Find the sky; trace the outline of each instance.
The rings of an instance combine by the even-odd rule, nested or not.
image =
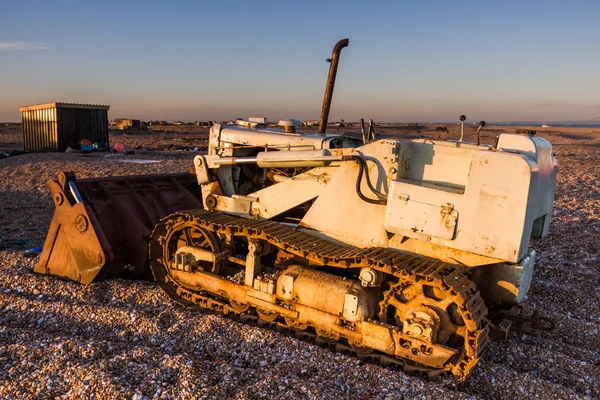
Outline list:
[[[463,113],[470,121],[581,121],[600,117],[600,1],[351,1],[130,1],[74,1],[0,0],[0,121],[20,121],[19,106],[52,102],[110,104],[109,119],[124,118],[196,121],[217,120],[265,116],[272,121],[284,118],[319,119],[329,66],[325,59],[330,57],[334,43],[343,38],[350,38],[350,45],[342,51],[329,120],[371,118],[381,122],[454,121]]]

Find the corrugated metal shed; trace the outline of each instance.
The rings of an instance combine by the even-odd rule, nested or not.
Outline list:
[[[99,105],[64,103],[49,103],[18,108],[22,116],[24,147],[25,151],[32,152],[48,152],[65,151],[67,147],[76,148],[82,139],[87,139],[93,142],[109,142],[108,129],[108,105]]]

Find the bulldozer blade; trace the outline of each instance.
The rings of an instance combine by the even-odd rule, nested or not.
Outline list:
[[[56,180],[50,180],[50,191],[56,208],[39,262],[33,272],[60,276],[85,284],[112,277],[153,279],[148,264],[148,250],[149,238],[155,224],[162,218],[177,211],[203,208],[201,192],[194,174],[186,173],[95,178],[77,180],[72,172],[61,172]]]

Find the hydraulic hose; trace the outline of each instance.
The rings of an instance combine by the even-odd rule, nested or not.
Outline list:
[[[360,199],[370,204],[385,205],[387,204],[387,200],[373,199],[367,197],[362,193],[361,189],[361,185],[363,174],[366,174],[366,179],[367,185],[371,191],[375,194],[380,197],[387,198],[384,194],[376,190],[372,184],[368,172],[368,168],[366,162],[362,157],[357,155],[353,155],[352,158],[354,160],[359,164],[359,169],[356,184],[356,192]]]

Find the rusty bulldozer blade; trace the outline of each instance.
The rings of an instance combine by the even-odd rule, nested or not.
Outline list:
[[[155,224],[162,218],[177,211],[202,208],[201,193],[194,174],[188,173],[115,177],[76,180],[73,173],[61,172],[56,180],[50,180],[50,191],[56,208],[48,233],[40,260],[33,272],[61,276],[84,284],[110,277],[139,278],[152,278],[147,266],[148,254],[148,241]]]

